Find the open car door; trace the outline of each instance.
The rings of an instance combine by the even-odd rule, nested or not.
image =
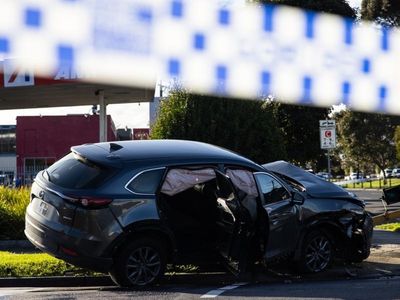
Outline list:
[[[397,186],[388,188],[384,188],[383,191],[383,200],[387,203],[385,204],[389,205],[397,203],[400,203],[400,185]]]
[[[219,171],[215,171],[217,183],[217,191],[218,195],[217,202],[218,215],[217,220],[217,228],[218,232],[217,237],[217,246],[220,253],[230,269],[233,273],[238,274],[245,272],[250,252],[251,240],[254,234],[254,227],[248,210],[242,206],[237,192],[229,177]]]

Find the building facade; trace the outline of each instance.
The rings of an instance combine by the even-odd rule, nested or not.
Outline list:
[[[11,185],[17,169],[16,160],[16,125],[0,125],[0,185]]]
[[[24,184],[30,184],[37,172],[46,168],[65,155],[70,151],[71,146],[89,143],[94,143],[99,142],[99,115],[67,115],[65,116],[25,116],[17,117],[16,136],[17,172]],[[107,116],[108,141],[116,141],[116,131],[111,116]]]

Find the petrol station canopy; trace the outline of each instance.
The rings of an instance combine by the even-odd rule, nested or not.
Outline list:
[[[99,99],[99,91],[103,92],[105,104],[144,102],[152,101],[154,94],[154,89],[148,88],[139,88],[89,82],[81,80],[75,72],[69,68],[67,69],[61,69],[52,76],[47,78],[37,77],[33,72],[25,70],[20,70],[15,67],[11,60],[5,60],[0,63],[0,109],[18,109],[48,107],[87,105],[100,104]]]

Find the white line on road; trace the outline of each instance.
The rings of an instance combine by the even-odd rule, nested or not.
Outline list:
[[[205,294],[200,297],[201,298],[215,298],[220,295],[226,291],[235,289],[241,286],[248,284],[247,282],[242,282],[244,283],[237,283],[223,287],[220,288],[215,290],[212,290]]]
[[[42,290],[44,288],[33,288],[29,287],[27,288],[23,287],[20,287],[16,288],[0,288],[0,300],[3,299],[5,299],[10,296],[26,293],[34,291]]]

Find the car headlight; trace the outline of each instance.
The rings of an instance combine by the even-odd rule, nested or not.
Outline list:
[[[358,198],[358,197],[355,193],[351,192],[348,191],[348,193],[351,197],[359,199]]]
[[[351,203],[346,203],[343,208],[349,211],[359,215],[360,214],[364,214],[364,210],[365,211],[363,206],[358,205]],[[365,202],[362,200],[363,205],[365,206]]]

